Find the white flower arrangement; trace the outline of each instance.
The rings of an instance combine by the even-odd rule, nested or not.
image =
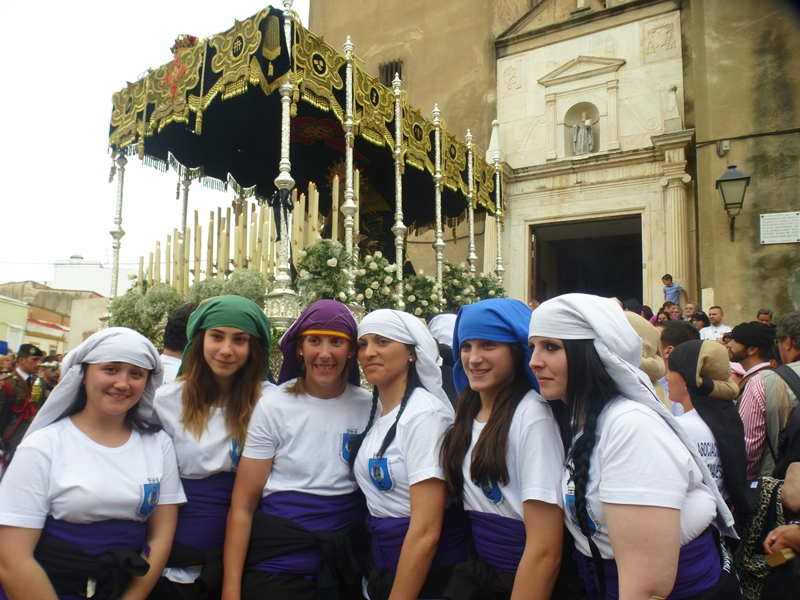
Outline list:
[[[396,290],[397,279],[395,275],[396,269],[380,251],[376,251],[373,255],[366,255],[362,263],[358,264],[356,279],[354,283],[357,296],[362,294],[363,298],[359,302],[363,305],[367,312],[380,308],[395,308],[400,300]]]
[[[352,256],[348,254],[342,244],[328,239],[319,238],[313,244],[302,250],[298,251],[298,276],[296,282],[304,307],[317,299],[331,299],[345,302],[347,298],[348,280],[348,270],[353,267]]]

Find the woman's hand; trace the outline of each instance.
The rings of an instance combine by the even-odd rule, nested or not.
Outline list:
[[[242,578],[251,534],[253,518],[262,498],[262,493],[271,471],[273,459],[253,459],[241,457],[238,466],[227,523],[223,555],[223,564],[224,568],[222,600],[240,600]]]
[[[680,529],[680,510],[660,507],[604,503],[603,506],[606,518],[609,537],[619,572],[619,600],[664,599],[670,594],[675,583],[681,544]]]
[[[800,525],[795,524],[791,525],[785,525],[777,528],[771,532],[766,538],[763,546],[766,553],[771,554],[777,552],[786,548],[790,548],[796,552],[800,553]]]
[[[25,600],[33,597],[39,600],[58,600],[56,593],[45,572],[33,556],[37,544],[41,535],[41,529],[33,529],[5,526],[0,526],[0,584],[10,600]]]
[[[147,520],[147,543],[150,549],[149,555],[143,553],[142,557],[149,563],[150,568],[146,574],[140,577],[133,577],[127,588],[119,600],[145,600],[155,586],[161,576],[170,555],[178,518],[178,505],[169,504],[167,505],[159,505]]]
[[[439,479],[431,478],[410,486],[410,497],[411,515],[409,527],[401,551],[394,582],[389,600],[416,600],[426,578],[437,549],[442,527],[446,497],[445,482]]]

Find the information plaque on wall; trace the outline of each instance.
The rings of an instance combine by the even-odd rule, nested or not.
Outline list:
[[[760,214],[760,226],[761,244],[800,243],[800,212],[787,212],[783,213]]]

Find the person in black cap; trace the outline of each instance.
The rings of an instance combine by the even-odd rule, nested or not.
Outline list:
[[[775,343],[776,337],[775,328],[757,321],[739,324],[728,334],[726,344],[731,362],[739,363],[745,371],[744,375],[739,383],[739,393],[736,400],[738,406],[747,384],[756,373],[764,369],[770,368],[771,349]]]
[[[699,454],[705,461],[716,481],[721,494],[738,516],[748,514],[751,508],[746,489],[746,456],[743,425],[733,401],[738,389],[731,379],[730,365],[725,350],[718,343],[706,340],[691,340],[678,345],[670,354],[666,376],[669,383],[670,399],[683,405],[684,414],[678,418],[685,430],[696,443]]]
[[[19,349],[15,370],[8,374],[0,377],[0,432],[2,432],[2,444],[3,450],[6,454],[6,460],[9,460],[17,446],[21,441],[30,423],[44,400],[44,397],[32,398],[31,393],[33,385],[36,381],[38,369],[45,353],[33,344],[22,344]]]

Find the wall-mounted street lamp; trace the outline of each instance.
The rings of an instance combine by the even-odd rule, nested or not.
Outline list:
[[[743,206],[746,190],[750,182],[750,177],[737,170],[736,165],[730,165],[727,170],[716,182],[716,188],[719,190],[722,197],[726,212],[730,220],[730,241],[734,242],[734,231],[735,219],[740,213]]]

